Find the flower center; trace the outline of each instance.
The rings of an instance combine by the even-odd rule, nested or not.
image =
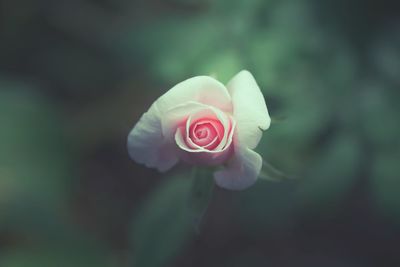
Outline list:
[[[223,128],[220,122],[216,120],[206,119],[201,119],[191,124],[189,133],[189,137],[195,145],[211,150],[218,146],[221,140],[223,132]]]
[[[196,126],[195,134],[198,139],[203,139],[208,137],[210,133],[210,132],[209,126],[211,125],[203,125],[205,124],[201,125],[197,127]]]

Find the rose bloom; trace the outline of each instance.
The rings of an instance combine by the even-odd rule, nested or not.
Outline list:
[[[216,184],[226,189],[237,190],[245,189],[256,182],[262,166],[262,157],[253,150],[258,144],[264,131],[270,127],[270,117],[262,94],[254,78],[250,72],[244,70],[234,76],[226,86],[210,76],[199,76],[188,79],[176,85],[155,101],[147,112],[143,114],[128,136],[128,150],[132,159],[149,167],[156,168],[162,172],[167,171],[181,160],[194,165],[209,166],[219,166],[214,173]]]

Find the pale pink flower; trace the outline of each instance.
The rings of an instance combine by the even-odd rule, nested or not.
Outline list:
[[[207,76],[199,76],[188,79],[176,85],[155,101],[147,112],[143,114],[128,136],[128,150],[132,159],[149,167],[156,168],[162,172],[169,170],[180,160],[196,165],[217,166],[221,167],[214,172],[214,177],[217,185],[226,189],[237,190],[245,189],[256,182],[262,166],[262,157],[253,150],[258,144],[264,131],[270,127],[270,117],[262,94],[254,78],[250,72],[244,70],[233,77],[226,87],[214,78]]]

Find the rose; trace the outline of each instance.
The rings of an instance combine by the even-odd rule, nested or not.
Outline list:
[[[221,165],[221,169],[214,171],[214,177],[217,185],[227,189],[238,190],[247,188],[256,181],[262,166],[262,157],[253,150],[258,144],[262,135],[262,131],[268,129],[270,124],[270,117],[262,94],[252,74],[247,71],[241,71],[225,86],[213,78],[206,76],[193,77],[176,85],[155,101],[149,109],[140,119],[128,136],[128,150],[132,159],[147,166],[163,172],[171,168],[180,160],[197,165],[217,166]]]

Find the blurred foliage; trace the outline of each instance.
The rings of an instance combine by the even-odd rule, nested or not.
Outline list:
[[[400,266],[397,245],[400,235],[400,132],[398,100],[400,96],[400,34],[399,5],[394,1],[329,0],[325,1],[307,0],[166,0],[135,1],[119,0],[75,0],[71,1],[21,0],[0,0],[0,266],[214,266],[380,266]],[[196,75],[212,75],[225,83],[240,69],[250,69],[260,85],[272,117],[277,120],[265,134],[257,150],[264,158],[295,179],[278,183],[261,180],[249,190],[234,193],[216,189],[210,203],[209,181],[197,181],[203,197],[189,201],[186,194],[191,190],[192,181],[186,177],[163,177],[131,162],[125,150],[126,134],[153,100],[177,82]],[[196,235],[192,220],[200,217],[202,222]],[[189,203],[198,210],[193,214],[187,208]],[[204,206],[209,204],[209,210],[204,214]]]
[[[5,247],[0,255],[0,266],[107,266],[102,263],[106,254],[99,258],[96,243],[69,222],[69,218],[64,218],[68,197],[71,191],[68,185],[73,179],[71,168],[72,161],[69,150],[65,145],[61,123],[57,119],[57,110],[43,97],[31,92],[32,88],[22,83],[3,80],[1,84],[0,111],[0,121],[2,122],[1,141],[0,181],[1,185],[0,209],[1,213],[0,226],[0,232],[7,231],[11,242],[21,243],[17,250]],[[105,248],[101,249],[106,252]]]
[[[197,233],[199,234],[201,230],[203,220],[211,201],[214,188],[214,180],[212,174],[212,169],[210,170],[206,168],[193,168],[192,175],[193,182],[189,194],[189,199],[187,200],[188,204],[188,208],[190,213],[190,218],[192,221],[193,226]]]
[[[167,181],[156,190],[152,194],[139,212],[140,216],[135,222],[133,229],[132,236],[134,252],[133,266],[163,266],[176,256],[183,247],[188,238],[191,229],[190,214],[190,210],[188,206],[188,202],[192,180],[191,177],[179,177],[169,177],[170,181]]]

